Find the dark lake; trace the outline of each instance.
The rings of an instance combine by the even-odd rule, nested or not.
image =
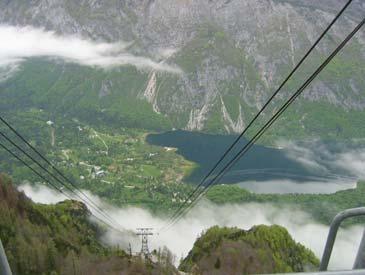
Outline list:
[[[309,168],[291,157],[288,157],[288,150],[255,145],[251,149],[221,180],[220,183],[240,183],[256,181],[259,182],[280,180],[295,181],[296,184],[312,182],[337,182],[342,180],[347,183],[356,180],[349,173],[327,165],[325,171]],[[236,137],[233,135],[215,135],[178,130],[157,134],[150,134],[147,138],[147,142],[154,145],[177,148],[177,153],[181,155],[185,158],[198,164],[200,166],[185,180],[196,185],[203,178],[214,165],[227,148],[232,144]],[[247,140],[242,140],[229,156],[229,160],[233,157],[233,153],[236,153],[246,144]]]

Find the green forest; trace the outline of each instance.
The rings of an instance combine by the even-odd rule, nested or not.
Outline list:
[[[142,260],[139,256],[132,256],[117,247],[107,247],[100,242],[100,238],[105,231],[105,226],[90,221],[90,213],[84,204],[77,201],[69,200],[52,205],[35,204],[22,193],[17,191],[10,178],[0,173],[0,238],[3,244],[13,274],[31,275],[50,274],[54,275],[61,274],[119,274],[124,271],[124,274],[178,274],[172,264],[170,253],[167,249],[160,253],[159,260],[154,263]]]
[[[319,261],[312,252],[300,244],[295,242],[285,228],[276,225],[270,226],[260,225],[254,227],[247,231],[237,228],[221,228],[217,226],[212,227],[201,234],[194,244],[193,248],[185,259],[180,263],[180,269],[191,274],[205,274],[208,272],[211,274],[259,274],[312,271],[317,269],[319,265]]]

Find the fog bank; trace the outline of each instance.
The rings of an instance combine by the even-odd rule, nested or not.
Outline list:
[[[255,203],[218,206],[206,201],[202,201],[183,219],[176,224],[169,230],[160,232],[150,238],[150,249],[158,249],[158,247],[166,246],[179,258],[187,255],[198,235],[204,230],[214,225],[225,226],[236,226],[243,229],[250,229],[253,225],[266,224],[278,224],[286,227],[294,239],[309,248],[320,258],[322,254],[329,227],[318,223],[305,213],[288,207],[281,209],[269,204],[259,204]],[[134,231],[138,227],[151,227],[159,229],[166,224],[167,219],[153,216],[149,211],[139,208],[130,207],[126,208],[118,208],[111,206],[89,192],[84,191],[99,205],[104,209],[118,222],[120,229]],[[357,225],[344,229],[340,229],[330,263],[330,268],[351,268],[356,254],[363,227]],[[47,203],[53,203],[64,200],[64,196],[44,186],[38,187],[33,187],[29,185],[23,185],[18,188],[36,202]],[[124,235],[110,231],[103,237],[103,241],[111,245],[120,245],[125,248],[131,243],[133,251],[138,252],[140,248],[140,240],[129,231]],[[93,211],[96,216],[99,215]]]
[[[313,194],[327,194],[334,193],[338,191],[356,188],[356,181],[343,180],[329,181],[312,181],[298,182],[291,180],[283,179],[285,180],[256,181],[247,181],[237,184],[241,187],[245,189],[255,193],[266,194],[283,194],[290,193]]]
[[[256,193],[310,193],[314,194],[327,193],[333,193],[342,190],[355,188],[358,180],[365,179],[365,150],[363,141],[352,140],[351,144],[331,143],[326,143],[318,139],[299,142],[295,142],[286,140],[281,140],[277,142],[276,146],[282,150],[288,158],[299,164],[305,169],[315,176],[310,176],[298,175],[292,171],[287,171],[283,166],[283,170],[273,171],[267,171],[263,169],[256,171],[257,175],[266,174],[276,176],[281,175],[283,179],[252,181],[254,180],[247,180],[237,184],[241,187]],[[242,175],[248,170],[241,170]]]

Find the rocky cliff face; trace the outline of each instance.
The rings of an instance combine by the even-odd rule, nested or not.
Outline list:
[[[295,1],[273,0],[268,1],[210,0],[147,0],[107,1],[87,0],[79,1],[67,0],[59,1],[53,0],[13,1],[3,0],[0,3],[0,22],[10,24],[39,26],[62,33],[79,35],[97,40],[116,41],[120,40],[133,41],[131,48],[136,53],[142,53],[161,61],[177,64],[184,72],[179,75],[172,75],[151,71],[146,79],[144,87],[135,93],[136,98],[148,101],[152,106],[153,111],[167,116],[174,127],[192,130],[204,130],[234,132],[241,132],[247,122],[299,60],[346,1]],[[363,79],[365,55],[365,35],[362,31],[330,67],[306,92],[300,103],[306,105],[316,102],[333,105],[349,110],[363,110],[365,106],[365,83]],[[336,25],[314,54],[283,92],[282,98],[299,86],[304,79],[364,15],[365,5],[364,1],[355,1],[346,14]],[[117,87],[104,78],[103,83],[110,83],[101,93],[107,97]],[[271,110],[279,103],[275,102]]]

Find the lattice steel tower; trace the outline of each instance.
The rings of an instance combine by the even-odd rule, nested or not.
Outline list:
[[[141,236],[142,243],[141,250],[141,254],[142,254],[146,257],[144,258],[149,258],[150,254],[148,246],[148,236],[153,234],[151,231],[154,229],[152,228],[137,228],[137,232],[138,231],[136,234],[140,236]]]

